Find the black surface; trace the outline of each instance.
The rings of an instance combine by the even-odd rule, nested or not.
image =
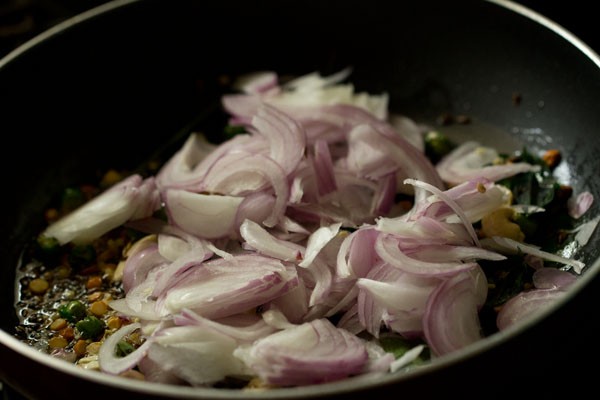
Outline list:
[[[581,0],[575,0],[566,2],[562,1],[536,0],[520,0],[519,3],[532,9],[543,15],[562,26],[582,40],[597,52],[600,52],[600,33],[597,28],[597,16],[595,3],[591,1]]]
[[[129,102],[136,100],[126,95],[140,91],[158,91],[169,97],[187,98],[193,106],[201,103],[201,99],[194,93],[174,91],[168,87],[152,87],[146,86],[152,79],[152,75],[161,69],[155,65],[151,71],[145,71],[144,66],[141,62],[136,67],[131,69],[132,73],[137,70],[143,77],[130,80],[120,77],[118,82],[110,82],[106,79],[117,77],[109,73],[106,77],[99,77],[92,89],[99,91],[102,98],[111,97],[108,91],[117,88],[120,84],[125,85],[124,97],[112,99],[109,104],[102,101],[90,102],[89,108],[76,102],[76,96],[86,97],[75,85],[62,92],[60,82],[54,84],[34,80],[24,87],[21,96],[17,95],[16,101],[23,105],[32,104],[39,107],[43,102],[51,103],[57,101],[62,96],[74,96],[65,103],[74,108],[75,112],[62,110],[62,116],[76,114],[64,127],[73,135],[77,133],[91,133],[91,139],[87,137],[83,140],[90,140],[92,145],[107,150],[109,147],[96,138],[103,130],[113,128],[101,119],[101,114],[98,110],[104,107],[121,109],[125,112],[135,112],[140,122],[149,115],[157,115],[154,123],[150,123],[143,126],[144,133],[150,136],[159,135],[163,132],[170,132],[179,128],[170,119],[161,117],[160,114],[166,112],[165,104],[145,104],[145,109],[140,106],[129,108]],[[493,392],[508,394],[513,392],[518,393],[524,389],[509,387],[517,383],[539,387],[540,393],[548,394],[548,385],[559,385],[560,380],[571,379],[576,393],[587,386],[592,387],[586,380],[588,379],[583,370],[594,367],[588,367],[577,364],[583,359],[589,359],[594,362],[598,355],[598,346],[594,344],[596,328],[583,332],[573,332],[571,337],[564,334],[557,340],[562,341],[573,341],[573,346],[562,347],[549,338],[544,339],[544,331],[536,332],[549,347],[556,345],[556,358],[564,363],[561,367],[543,366],[533,366],[531,372],[531,381],[527,376],[527,364],[522,363],[529,358],[521,354],[516,358],[514,368],[521,372],[520,378],[511,377],[507,382],[503,382],[501,374],[496,377],[486,376],[486,372],[472,376],[473,383],[477,380],[484,382],[491,391],[487,393],[480,393],[480,398],[485,398]],[[573,1],[567,3],[561,2],[539,1],[521,1],[521,3],[541,12],[575,34],[594,49],[599,50],[600,44],[592,22],[595,14],[591,10],[593,2]],[[3,42],[2,51],[6,53],[16,45],[31,37],[36,33],[84,9],[81,5],[91,6],[102,2],[68,1],[43,1],[33,7],[40,7],[53,12],[34,12],[32,17],[36,22],[33,29],[19,37],[11,36],[8,40],[5,36],[0,38]],[[47,114],[42,113],[38,121],[28,121],[28,128],[43,129],[46,124],[44,118],[49,125],[59,126],[56,121],[56,111],[61,111],[60,107],[53,105],[49,109]],[[577,324],[588,317],[577,314],[577,308],[572,308],[561,312],[560,316],[565,324]],[[66,163],[65,169],[56,175],[42,174],[42,171],[35,171],[46,177],[50,183],[55,184],[68,175],[73,173],[77,166]],[[41,99],[30,100],[27,90],[33,90],[37,86],[50,90]],[[168,112],[179,113],[179,121],[185,120],[188,116],[193,114],[193,109],[177,109],[173,106]],[[51,159],[49,155],[45,153],[44,146],[40,145],[32,149],[29,156]],[[593,294],[598,288],[597,280],[592,290],[578,300],[582,304],[591,302],[598,297]],[[97,59],[105,70],[110,70],[118,66],[118,53],[117,58],[110,60]],[[115,32],[113,37],[110,33],[107,38],[98,39],[95,45],[101,49],[104,44],[114,40],[118,32]],[[588,105],[589,109],[576,100],[573,107],[584,107],[580,111],[582,115],[595,108],[598,102]],[[189,60],[176,60],[183,66],[182,79],[186,79],[193,75],[184,64]],[[124,133],[140,130],[136,123],[118,128]],[[72,73],[77,73],[78,57],[73,57],[71,68]],[[549,95],[542,88],[533,86],[528,88],[533,92]],[[34,73],[39,66],[23,64],[23,68],[30,68],[27,72]],[[163,71],[172,73],[176,70],[173,66],[163,65]],[[582,76],[593,76],[588,65],[581,73]],[[137,51],[144,55],[148,49],[120,49],[120,51]],[[16,394],[5,391],[4,396],[13,399],[20,398]],[[67,77],[67,72],[57,70],[55,76],[63,78]],[[19,188],[23,193],[34,192],[32,188],[24,186]],[[490,32],[494,29],[500,29],[505,27],[491,25],[488,35],[493,36]],[[589,130],[596,127],[583,126],[579,127],[575,124],[576,129]],[[530,72],[532,74],[549,72],[544,67],[537,71]],[[544,82],[554,82],[555,78],[551,77],[539,84],[541,87]],[[41,204],[46,199],[37,197],[34,202]],[[566,109],[567,114],[577,115],[577,111]],[[85,50],[82,46],[81,50],[90,57],[89,47]],[[565,57],[570,55],[569,49],[561,52]],[[474,373],[473,369],[466,368],[464,372],[470,374]],[[531,348],[531,357],[536,357],[536,350]],[[19,113],[18,107],[12,107],[10,111]],[[573,85],[585,86],[585,82],[577,82]],[[15,88],[8,84],[8,89],[17,93]],[[588,319],[592,326],[597,317]],[[515,114],[513,122],[523,117]],[[452,376],[441,381],[448,384]],[[482,384],[474,384],[474,388],[481,389]],[[582,341],[593,345],[581,346]],[[398,93],[398,98],[403,99],[403,93]],[[22,113],[22,118],[27,119],[27,113]],[[119,154],[113,152],[113,157],[118,158]],[[51,146],[51,141],[46,142],[41,142]],[[173,49],[173,54],[177,55],[177,49]],[[573,93],[564,88],[566,94]],[[94,122],[95,126],[90,126],[90,120]],[[190,63],[189,68],[193,67],[195,63]],[[57,63],[55,69],[63,64]],[[156,36],[156,40],[160,41],[160,36]],[[195,60],[197,64],[201,64],[200,60]],[[91,154],[90,158],[99,157]],[[482,103],[481,108],[488,105]],[[44,184],[39,183],[37,189]],[[590,98],[598,99],[589,94]],[[561,77],[555,79],[560,82]],[[470,94],[462,93],[466,97]],[[228,56],[222,53],[223,58]],[[74,48],[78,47],[71,43]],[[53,69],[51,64],[48,68]],[[48,183],[48,188],[52,185]]]

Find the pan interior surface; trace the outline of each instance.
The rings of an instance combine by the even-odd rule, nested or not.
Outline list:
[[[484,340],[421,371],[399,376],[369,377],[312,387],[253,393],[144,384],[82,371],[20,346],[10,336],[17,322],[14,306],[15,273],[24,245],[43,228],[43,211],[64,187],[90,178],[109,167],[134,168],[161,148],[175,150],[188,133],[203,126],[203,114],[214,111],[224,90],[219,81],[251,71],[272,70],[282,75],[299,75],[315,71],[326,75],[351,66],[351,80],[359,91],[389,92],[391,111],[433,125],[441,113],[466,114],[474,121],[472,127],[451,134],[474,136],[484,143],[522,144],[534,149],[559,148],[565,157],[562,175],[577,192],[587,190],[600,197],[599,125],[600,79],[599,63],[556,32],[498,3],[477,1],[427,1],[410,4],[383,1],[275,2],[224,1],[220,2],[139,0],[114,2],[61,25],[51,33],[0,61],[0,128],[11,144],[4,149],[13,156],[2,158],[6,189],[2,200],[5,220],[0,226],[1,254],[0,282],[4,294],[0,297],[2,354],[12,360],[29,360],[17,369],[24,376],[29,365],[47,370],[39,385],[52,392],[50,379],[58,377],[79,388],[93,383],[99,397],[115,389],[130,392],[132,397],[231,398],[306,398],[344,395],[351,391],[388,395],[403,390],[434,394],[464,385],[483,363],[490,374],[481,378],[480,385],[493,382],[500,373],[522,378],[535,369],[539,374],[554,370],[554,364],[542,365],[550,359],[565,361],[576,351],[583,352],[595,331],[579,331],[582,343],[572,343],[570,328],[586,326],[598,288],[600,237],[596,232],[581,255],[589,266],[572,294],[554,310],[527,325]],[[32,398],[42,398],[44,392],[25,384],[19,375],[2,370],[2,378]],[[523,98],[517,107],[512,100],[516,92]]]

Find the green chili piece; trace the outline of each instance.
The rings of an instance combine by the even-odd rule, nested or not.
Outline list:
[[[246,130],[243,126],[231,125],[226,125],[224,129],[224,133],[226,138],[232,138],[232,137],[246,132]]]
[[[418,340],[408,340],[404,338],[396,336],[391,336],[389,337],[381,337],[379,340],[381,347],[387,352],[394,354],[395,358],[397,359],[403,356],[406,352],[410,350],[416,346],[424,343]],[[412,363],[414,365],[420,365],[424,363],[430,359],[430,355],[429,348],[425,347],[421,353]]]
[[[431,131],[426,134],[424,139],[425,143],[425,154],[435,163],[437,162],[451,151],[454,149],[455,145],[448,137],[436,131]]]
[[[131,344],[123,340],[122,340],[117,343],[116,348],[116,353],[117,357],[124,357],[133,352],[136,349]]]
[[[80,332],[82,339],[93,339],[97,337],[102,334],[105,328],[104,322],[97,318],[93,316],[88,316],[76,323],[76,329]]]
[[[73,300],[66,304],[59,307],[58,311],[60,316],[70,322],[76,322],[80,320],[86,316],[86,308],[84,304],[77,300]]]
[[[57,239],[43,235],[39,235],[36,241],[37,247],[36,252],[41,259],[47,261],[54,261],[60,256],[61,252],[61,248],[60,244]]]

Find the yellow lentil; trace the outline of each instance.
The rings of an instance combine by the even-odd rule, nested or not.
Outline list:
[[[81,356],[85,354],[86,353],[87,343],[85,340],[81,339],[77,341],[73,347],[73,349],[77,355],[77,356]]]
[[[89,309],[91,313],[97,316],[101,316],[105,314],[107,312],[108,308],[107,304],[105,302],[101,301],[95,301],[95,302],[91,304]]]
[[[120,328],[122,324],[122,320],[118,317],[117,316],[113,316],[109,318],[108,317],[107,324],[108,328],[111,329],[118,329]]]
[[[65,319],[61,318],[58,318],[52,322],[50,326],[50,329],[54,331],[58,331],[66,327],[67,326],[67,322]]]
[[[100,287],[102,284],[102,278],[99,276],[93,276],[89,277],[86,283],[86,288],[89,289],[94,289]]]
[[[68,345],[68,341],[63,337],[61,336],[57,336],[50,339],[49,339],[48,343],[49,347],[54,349],[67,347],[66,346]]]
[[[44,293],[48,290],[49,286],[49,282],[42,278],[37,278],[32,280],[29,284],[29,289],[35,294],[42,294]]]

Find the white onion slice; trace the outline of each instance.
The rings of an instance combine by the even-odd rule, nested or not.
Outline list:
[[[64,217],[53,223],[43,232],[44,236],[56,238],[61,245],[69,242],[80,243],[88,243],[131,219],[138,219],[148,217],[160,207],[158,192],[156,190],[153,176],[144,180],[138,175],[132,175],[94,198]]]
[[[478,143],[473,141],[468,141],[463,143],[443,158],[436,166],[438,172],[444,181],[451,185],[456,185],[468,181],[481,178],[485,178],[493,181],[497,181],[520,173],[539,170],[539,167],[526,163],[509,163],[497,165],[490,165],[499,158],[497,151],[491,148],[482,146]]]
[[[227,376],[244,374],[246,370],[241,362],[232,355],[238,343],[234,339],[217,331],[199,326],[179,326],[164,329],[156,333],[153,338],[153,342],[148,352],[148,357],[159,365],[161,369],[195,386],[214,384]]]
[[[482,244],[487,248],[501,252],[505,252],[509,254],[517,254],[522,253],[537,256],[543,259],[571,266],[577,274],[580,274],[585,266],[584,262],[563,257],[543,251],[538,248],[528,244],[519,242],[505,237],[493,236],[495,237],[483,239]]]
[[[341,227],[342,223],[336,223],[329,226],[320,227],[309,236],[306,249],[303,260],[298,265],[301,267],[308,267],[319,253],[338,233]]]
[[[156,310],[154,301],[149,301],[141,303],[139,308],[137,310],[130,307],[126,299],[122,297],[122,299],[113,300],[108,303],[109,307],[125,316],[132,318],[138,318],[142,319],[146,321],[159,321],[162,317],[158,314]]]
[[[272,71],[260,71],[248,74],[239,77],[234,84],[234,88],[248,94],[257,94],[266,92],[278,86],[278,77],[276,73]]]
[[[240,234],[245,241],[249,245],[260,253],[266,255],[285,261],[291,261],[296,262],[302,259],[304,249],[299,245],[275,238],[265,229],[255,222],[246,219],[240,226]]]
[[[217,146],[208,142],[203,135],[197,133],[190,135],[184,144],[165,164],[161,169],[157,175],[157,186],[163,191],[168,188],[191,189],[199,187],[203,178],[207,171],[202,163],[207,157],[211,157]]]
[[[188,192],[188,191],[173,189],[168,189],[165,194],[165,201],[168,213],[172,223],[189,233],[205,238],[210,239],[223,237],[231,235],[233,231],[238,208],[243,200],[243,197],[211,195]]]

